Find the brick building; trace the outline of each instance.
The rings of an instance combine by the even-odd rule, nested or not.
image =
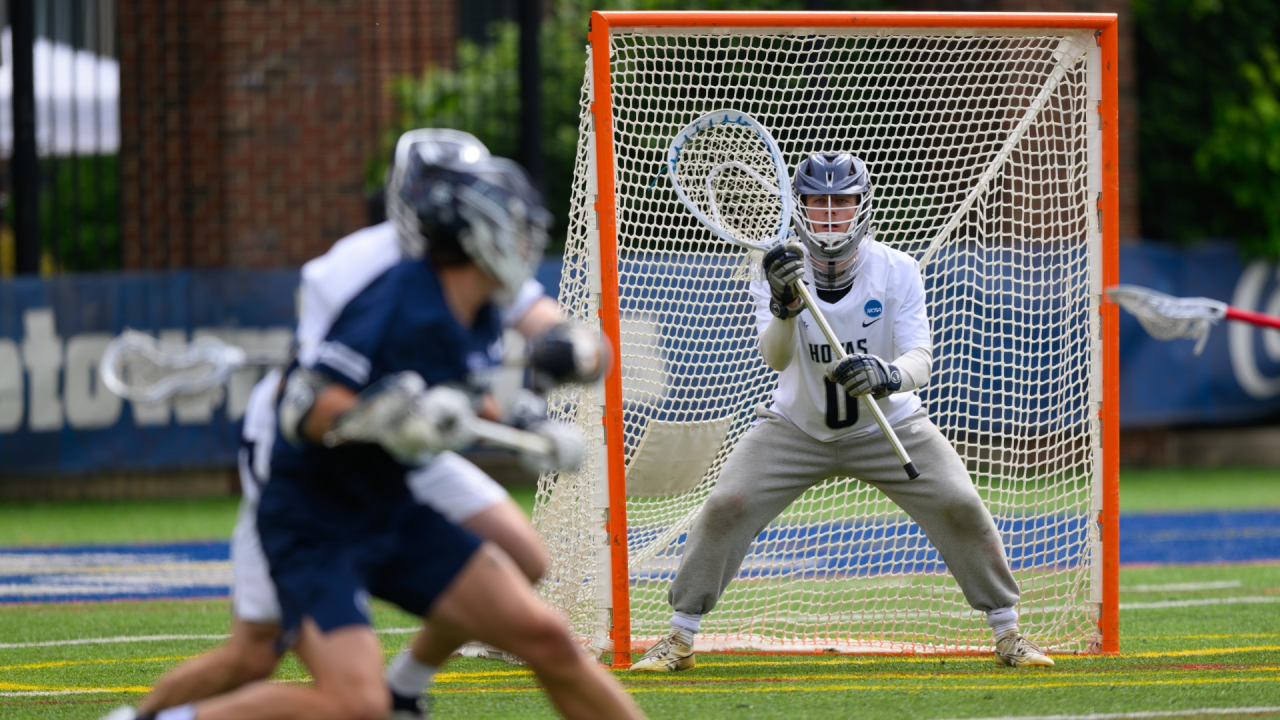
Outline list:
[[[197,3],[156,0],[119,0],[121,83],[121,200],[123,263],[125,268],[208,267],[249,267],[298,264],[326,250],[332,241],[364,224],[363,188],[368,161],[381,151],[392,108],[386,89],[391,77],[421,72],[428,63],[449,63],[453,57],[457,23],[454,0],[207,0]]]

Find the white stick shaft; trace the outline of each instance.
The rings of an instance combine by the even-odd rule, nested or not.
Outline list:
[[[473,422],[473,429],[479,442],[485,445],[545,456],[551,456],[555,450],[550,440],[537,434],[492,421],[477,418]]]
[[[875,399],[870,394],[862,395],[864,404],[871,413],[885,437],[889,442],[902,465],[912,479],[918,475],[912,461],[893,428],[888,422]],[[807,286],[802,282],[797,282],[796,286],[807,307],[830,345],[837,362],[847,357],[842,344],[821,312],[817,307]]]

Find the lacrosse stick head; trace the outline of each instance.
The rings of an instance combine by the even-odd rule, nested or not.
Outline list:
[[[1184,338],[1196,340],[1195,353],[1200,355],[1212,326],[1226,317],[1227,305],[1220,301],[1202,297],[1178,298],[1143,287],[1131,285],[1116,285],[1106,290],[1110,299],[1135,316],[1144,329],[1153,337],[1159,340],[1168,340]]]
[[[793,206],[785,163],[772,134],[750,115],[736,110],[719,110],[699,117],[676,133],[667,151],[666,169],[676,194],[694,216],[720,238],[750,250],[764,250],[784,240],[789,232]]]
[[[247,359],[245,350],[211,337],[200,338],[181,348],[161,348],[154,337],[127,328],[118,336],[112,339],[105,350],[100,365],[100,376],[104,386],[120,397],[136,402],[156,402],[175,395],[197,395],[215,390],[225,384],[231,372],[244,365]]]

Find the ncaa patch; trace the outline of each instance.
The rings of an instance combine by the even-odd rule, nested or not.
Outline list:
[[[873,319],[878,318],[882,315],[884,309],[882,303],[876,299],[872,299],[867,301],[864,307],[864,312],[866,316]]]

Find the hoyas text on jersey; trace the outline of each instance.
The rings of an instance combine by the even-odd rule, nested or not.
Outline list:
[[[833,361],[834,357],[830,345],[809,343],[808,346],[810,358],[815,362],[825,365]],[[845,354],[849,355],[856,354],[867,354],[867,339],[863,338],[856,341],[849,341],[842,343]]]

